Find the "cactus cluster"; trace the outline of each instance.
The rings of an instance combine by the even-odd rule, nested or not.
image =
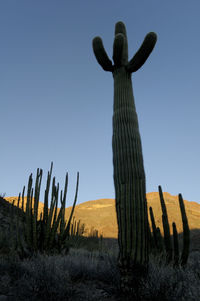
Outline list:
[[[150,232],[149,238],[150,242],[151,250],[155,250],[162,254],[165,249],[166,257],[166,263],[172,263],[176,267],[180,265],[183,267],[187,264],[189,254],[190,238],[190,232],[186,213],[183,199],[181,194],[178,195],[180,209],[181,213],[183,229],[183,247],[181,257],[180,256],[178,235],[175,222],[172,223],[173,235],[173,243],[171,237],[167,211],[163,195],[161,186],[158,186],[162,213],[162,220],[164,237],[162,237],[159,227],[156,227],[153,211],[152,207],[149,208],[150,213],[150,217],[152,229],[152,235]]]
[[[121,287],[124,292],[134,285],[136,280],[135,275],[145,274],[148,267],[148,219],[147,214],[146,191],[145,174],[143,162],[142,148],[137,115],[134,100],[131,77],[131,74],[136,71],[143,65],[154,48],[157,38],[155,33],[151,32],[146,36],[138,52],[133,56],[131,60],[128,60],[128,44],[126,28],[123,22],[117,22],[115,26],[115,35],[113,47],[113,57],[114,65],[108,57],[100,37],[93,38],[93,50],[98,62],[105,71],[111,71],[114,79],[114,103],[113,126],[113,135],[112,139],[113,157],[115,196],[117,218],[118,226],[119,263],[121,274]]]
[[[52,183],[51,197],[50,210],[48,207],[48,202],[52,173],[53,163],[51,163],[51,167],[48,173],[45,192],[43,212],[40,214],[40,218],[38,218],[38,208],[42,175],[42,170],[37,169],[37,172],[35,184],[35,189],[31,188],[33,184],[32,173],[29,177],[27,192],[27,197],[26,208],[24,208],[24,201],[25,185],[23,189],[22,196],[19,194],[17,207],[22,199],[22,204],[21,209],[25,211],[25,220],[23,236],[19,232],[18,223],[17,226],[17,239],[16,248],[21,257],[28,257],[38,252],[47,253],[52,253],[56,248],[59,252],[63,251],[67,254],[68,248],[66,241],[70,234],[74,233],[74,228],[79,234],[80,230],[80,220],[78,225],[71,223],[77,199],[79,179],[79,172],[77,175],[76,192],[71,212],[67,224],[65,220],[65,209],[68,181],[68,174],[66,174],[64,192],[62,190],[60,195],[61,207],[59,211],[57,207],[58,203],[59,187],[59,182],[56,186],[54,176]]]
[[[70,229],[70,236],[82,236],[84,234],[85,230],[85,225],[83,224],[81,224],[81,220],[79,219],[77,222],[74,215],[73,218]]]

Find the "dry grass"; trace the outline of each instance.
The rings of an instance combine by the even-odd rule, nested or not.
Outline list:
[[[104,240],[102,245],[96,244],[96,250],[93,242],[93,251],[86,248],[87,242],[83,248],[71,248],[68,256],[60,255],[49,256],[39,254],[31,259],[21,261],[15,256],[0,256],[0,293],[9,296],[7,300],[46,300],[50,301],[57,300],[99,300],[107,300],[111,301],[124,299],[120,294],[120,276],[117,264],[117,258],[118,250],[114,241]],[[149,272],[147,278],[143,281],[139,290],[139,294],[138,298],[133,300],[160,300],[164,301],[183,300],[199,300],[200,292],[200,252],[194,252],[190,254],[187,268],[174,269],[171,265],[165,266],[160,259],[161,258],[150,256]]]

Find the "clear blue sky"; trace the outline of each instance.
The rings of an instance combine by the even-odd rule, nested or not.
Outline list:
[[[107,52],[111,59],[113,43],[115,23],[121,20],[126,24],[129,44],[129,58],[137,51],[147,33],[153,31],[157,33],[158,40],[155,48],[145,65],[132,76],[134,94],[142,141],[147,187],[147,192],[158,191],[158,185],[162,185],[163,190],[175,195],[182,193],[184,199],[200,202],[200,27],[200,0],[189,1],[177,0],[162,1],[158,0],[147,1],[85,0],[74,1],[60,0],[7,0],[0,2],[0,104],[1,116],[0,120],[1,138],[0,175],[0,193],[6,192],[6,196],[17,196],[27,184],[29,175],[33,171],[34,181],[37,168],[42,168],[44,173],[42,182],[41,201],[43,201],[47,175],[51,162],[54,162],[53,174],[63,189],[65,175],[68,170],[69,180],[67,206],[71,205],[74,197],[77,171],[80,171],[80,181],[78,203],[101,198],[114,198],[112,150],[113,79],[111,73],[103,71],[96,61],[92,49],[92,39],[97,35],[102,37]]]

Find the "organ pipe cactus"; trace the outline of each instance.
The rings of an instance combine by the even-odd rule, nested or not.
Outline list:
[[[98,62],[105,71],[111,71],[114,79],[114,103],[113,126],[113,134],[112,141],[113,155],[114,177],[116,208],[118,227],[119,259],[119,264],[121,272],[121,282],[122,290],[127,291],[136,281],[135,276],[139,276],[142,271],[147,271],[148,263],[148,249],[147,244],[148,226],[146,196],[146,191],[145,174],[143,162],[142,148],[137,115],[134,100],[131,77],[131,74],[139,69],[145,62],[152,51],[156,42],[157,38],[155,33],[151,32],[146,36],[138,52],[133,56],[131,60],[128,60],[128,43],[125,25],[121,22],[117,22],[115,26],[115,35],[113,47],[113,57],[114,65],[108,57],[104,48],[103,43],[100,37],[93,38],[93,50]]]
[[[70,216],[67,224],[65,228],[64,215],[66,198],[68,182],[68,174],[66,175],[64,193],[63,198],[61,190],[61,207],[57,216],[57,208],[59,188],[59,184],[55,185],[55,177],[53,178],[51,196],[51,200],[50,209],[48,209],[48,198],[50,187],[53,163],[51,163],[51,168],[48,173],[45,194],[43,212],[40,216],[40,220],[38,220],[38,209],[40,190],[42,175],[42,170],[37,169],[36,179],[33,199],[33,190],[32,185],[33,183],[32,174],[30,175],[28,183],[27,195],[26,212],[25,210],[26,217],[25,238],[25,242],[27,243],[30,253],[34,253],[38,251],[48,253],[52,251],[54,247],[58,248],[60,251],[63,245],[64,247],[65,240],[69,235],[69,230],[71,222],[77,199],[79,179],[79,173],[77,174],[77,178],[76,191],[73,205]],[[24,203],[24,196],[25,186],[22,195],[22,207]],[[60,232],[58,236],[57,231],[60,224]],[[58,237],[58,240],[55,239]]]
[[[161,186],[159,186],[159,193],[162,212],[163,229],[164,235],[163,239],[160,233],[160,229],[156,226],[152,207],[149,208],[153,234],[154,240],[154,244],[160,254],[163,252],[163,248],[161,248],[163,245],[163,241],[164,239],[164,244],[167,257],[167,263],[173,262],[175,267],[180,264],[184,267],[187,263],[188,258],[189,254],[190,242],[190,232],[186,213],[183,199],[181,194],[178,195],[179,203],[181,214],[183,229],[183,246],[181,258],[179,258],[179,248],[178,235],[175,222],[172,223],[173,235],[173,243],[174,249],[172,246],[168,219],[167,210],[164,199]]]

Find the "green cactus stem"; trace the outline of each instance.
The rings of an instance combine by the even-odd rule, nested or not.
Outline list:
[[[147,35],[141,47],[132,59],[128,61],[128,44],[126,30],[125,26],[123,22],[117,22],[115,26],[115,35],[113,47],[113,57],[114,65],[108,57],[104,48],[103,43],[100,37],[93,38],[93,50],[98,62],[105,71],[111,71],[114,79],[114,103],[113,126],[113,135],[112,139],[113,157],[115,194],[115,199],[118,227],[119,259],[119,264],[121,272],[121,287],[124,292],[130,289],[134,285],[136,285],[137,280],[141,275],[146,274],[148,266],[148,219],[147,214],[146,191],[145,174],[143,162],[142,148],[137,115],[134,100],[131,77],[131,73],[137,71],[145,62],[153,49],[157,39],[156,34],[152,32]]]
[[[178,235],[175,222],[172,223],[173,231],[173,235],[174,251],[174,267],[178,267],[179,265],[179,248]]]
[[[151,231],[150,225],[148,221],[148,253],[150,253],[155,247],[155,243],[153,235]]]
[[[36,201],[34,201],[34,206],[33,223],[33,246],[36,251],[37,248],[37,228],[38,210],[38,202]],[[39,200],[40,195],[40,191],[42,176],[42,170],[37,169],[36,181],[35,186],[35,191],[34,200]]]
[[[158,248],[158,245],[157,232],[155,220],[152,207],[149,208],[151,221],[152,227],[153,237],[154,239],[155,247]]]
[[[172,261],[173,251],[171,239],[170,233],[170,229],[168,220],[168,216],[166,207],[163,195],[161,186],[158,186],[159,192],[160,200],[162,211],[162,219],[164,235],[164,239],[166,252],[167,262],[168,263]]]
[[[29,177],[27,193],[27,198],[26,209],[25,214],[26,212],[26,240],[29,246],[33,245],[32,244],[32,235],[31,237],[32,229],[32,219],[31,210],[32,210],[30,202],[31,202],[31,198],[32,182],[32,173]]]
[[[160,251],[161,253],[164,249],[163,242],[163,238],[161,234],[160,228],[158,227],[157,226],[156,231],[157,235],[155,236],[157,236],[158,248]]]
[[[22,208],[21,206],[23,212],[24,210],[24,196],[25,190],[25,186],[23,187],[22,198]]]
[[[189,229],[187,217],[183,200],[181,194],[179,194],[179,204],[181,213],[183,228],[183,247],[181,259],[179,257],[179,243],[177,230],[175,222],[172,223],[173,235],[173,249],[172,247],[170,233],[168,220],[167,211],[162,191],[161,186],[159,186],[159,191],[162,210],[163,214],[162,217],[164,233],[164,245],[166,253],[169,254],[168,257],[167,263],[173,262],[174,267],[178,267],[180,265],[185,266],[187,262],[189,254],[190,242],[190,231]],[[162,253],[164,249],[163,248],[163,239],[161,235],[160,230],[157,226],[157,229],[156,226],[152,207],[149,208],[153,232],[154,240],[157,241],[157,252]]]
[[[187,264],[188,256],[189,258],[190,240],[190,231],[188,223],[187,215],[186,214],[184,202],[181,194],[178,195],[179,199],[179,204],[181,212],[183,228],[183,248],[181,258],[181,264],[183,267]]]

